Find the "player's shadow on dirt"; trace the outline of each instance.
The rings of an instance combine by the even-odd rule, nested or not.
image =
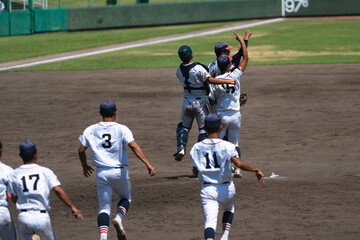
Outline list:
[[[176,180],[182,178],[198,178],[196,176],[192,175],[181,175],[177,176],[173,176],[167,177],[165,178],[171,180]]]

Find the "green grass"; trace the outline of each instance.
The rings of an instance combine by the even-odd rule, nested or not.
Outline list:
[[[93,48],[103,46],[128,42],[155,37],[158,37],[167,35],[184,33],[215,27],[223,26],[223,23],[211,23],[209,24],[197,24],[178,26],[155,27],[113,30],[86,31],[80,32],[67,32],[49,33],[21,36],[0,37],[0,46],[2,50],[0,56],[0,63],[22,59],[72,51]]]
[[[252,28],[253,35],[250,39],[249,46],[250,65],[289,64],[336,63],[360,63],[360,36],[359,31],[354,29],[360,29],[360,19],[347,19],[345,20],[291,20]],[[177,54],[177,50],[180,45],[187,44],[192,47],[194,54],[194,60],[209,64],[215,57],[213,51],[213,47],[217,41],[225,41],[234,46],[238,46],[231,31],[226,33],[161,44],[115,52],[45,65],[41,65],[27,69],[22,69],[19,71],[30,70],[81,70],[104,69],[149,68],[178,67],[179,61]],[[134,29],[125,31],[135,32],[138,30]],[[244,30],[238,33],[244,34]]]

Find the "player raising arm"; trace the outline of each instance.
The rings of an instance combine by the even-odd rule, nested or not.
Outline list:
[[[177,150],[173,155],[177,161],[181,161],[186,153],[186,147],[188,139],[188,134],[191,129],[194,118],[196,119],[199,130],[198,142],[206,138],[206,134],[203,129],[205,116],[208,112],[206,105],[206,97],[208,90],[208,83],[217,84],[235,84],[235,80],[233,79],[222,80],[211,77],[206,66],[198,62],[193,62],[193,54],[191,49],[188,45],[184,45],[179,48],[178,53],[179,57],[182,62],[178,68],[176,74],[184,90],[183,95],[183,103],[181,117],[181,122],[178,124],[176,133],[177,139]]]
[[[117,215],[113,220],[113,224],[117,232],[118,239],[123,240],[127,239],[123,225],[123,219],[129,208],[131,201],[131,188],[128,170],[128,158],[126,148],[127,145],[134,153],[145,165],[151,177],[155,175],[155,168],[149,162],[140,148],[135,141],[130,129],[124,125],[115,122],[117,110],[115,103],[108,100],[101,103],[100,107],[100,111],[103,121],[88,127],[79,137],[81,143],[78,151],[83,170],[84,176],[88,177],[94,171],[92,167],[87,164],[86,149],[90,146],[92,153],[92,165],[97,167],[96,173],[97,181],[97,189],[99,205],[98,226],[101,240],[106,240],[107,238],[110,219],[112,194],[112,190],[116,193],[119,199],[117,206]]]
[[[243,58],[238,68],[231,72],[230,73],[231,61],[227,55],[220,55],[217,60],[217,64],[222,74],[216,77],[222,79],[228,79],[233,78],[237,80],[235,85],[224,84],[220,85],[210,85],[211,90],[209,97],[210,104],[213,106],[212,111],[220,116],[224,127],[220,134],[220,138],[224,138],[225,134],[227,136],[227,140],[235,145],[241,159],[241,153],[238,142],[239,136],[240,135],[241,121],[240,105],[239,101],[241,93],[240,83],[248,62],[249,58],[245,43],[241,36],[234,32],[234,33],[242,46]],[[234,177],[241,177],[241,173],[239,168],[234,167]]]
[[[233,49],[233,46],[229,46],[226,42],[217,42],[214,48],[215,52],[217,58],[222,55],[227,55],[229,58],[231,62],[231,66],[230,70],[231,72],[235,70],[239,66],[242,55],[243,57],[243,52],[242,45],[240,40],[235,32],[233,32],[235,35],[236,39],[239,43],[239,51],[235,54],[233,56],[229,55],[231,54],[231,49]],[[214,77],[215,77],[222,74],[217,64],[217,60],[215,60],[209,64],[209,73]],[[248,27],[245,33],[244,40],[244,41],[246,48],[248,45],[248,41],[250,37],[252,34]]]
[[[11,194],[11,200],[15,203],[17,208],[19,211],[18,219],[20,239],[24,240],[31,239],[33,234],[39,235],[41,239],[46,239],[51,240],[55,239],[51,225],[49,214],[50,208],[50,190],[53,190],[56,194],[71,210],[75,218],[83,220],[83,218],[80,212],[72,203],[64,191],[60,186],[60,182],[54,173],[49,169],[36,164],[38,157],[36,145],[31,140],[25,140],[19,145],[20,155],[24,164],[17,168],[10,176],[8,189]]]
[[[232,177],[230,162],[234,162],[237,166],[246,171],[254,172],[259,182],[264,183],[264,174],[258,169],[240,160],[234,145],[219,138],[220,132],[222,128],[221,120],[216,114],[209,114],[205,120],[205,129],[208,134],[208,138],[200,142],[196,143],[190,151],[191,161],[193,165],[193,171],[202,184],[201,194],[200,192],[202,206],[204,211],[205,225],[204,235],[206,240],[211,240],[215,239],[215,235],[217,224],[217,220],[219,205],[221,205],[223,210],[223,219],[222,217],[223,230],[221,240],[227,240],[231,226],[234,214],[234,204],[235,188]]]

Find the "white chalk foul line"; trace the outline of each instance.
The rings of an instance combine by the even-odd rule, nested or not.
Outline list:
[[[254,23],[244,24],[242,25],[213,30],[196,33],[185,34],[181,36],[172,37],[140,43],[126,45],[126,46],[117,47],[101,50],[91,51],[86,53],[76,54],[68,56],[55,58],[23,64],[1,68],[0,67],[0,71],[2,71],[20,68],[30,67],[38,65],[51,63],[84,57],[101,54],[113,52],[128,49],[146,46],[174,41],[204,36],[208,35],[212,35],[224,32],[252,27],[283,21],[283,18],[275,18],[277,19],[266,20]]]

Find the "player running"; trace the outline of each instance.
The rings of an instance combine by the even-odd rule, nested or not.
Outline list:
[[[193,62],[193,54],[191,48],[185,44],[179,48],[178,53],[179,57],[183,63],[177,68],[176,74],[180,82],[184,89],[183,105],[182,107],[181,122],[178,124],[176,133],[177,139],[177,150],[173,155],[177,161],[181,161],[186,153],[186,148],[188,137],[194,118],[196,119],[199,130],[198,142],[206,138],[206,133],[203,129],[205,116],[208,114],[208,110],[206,106],[206,97],[208,90],[208,82],[214,84],[236,84],[234,79],[221,80],[211,77],[206,66],[198,62]]]
[[[83,220],[83,218],[78,209],[76,209],[64,191],[60,186],[60,182],[54,173],[49,169],[36,164],[38,157],[36,145],[31,140],[25,140],[19,145],[20,155],[24,164],[17,168],[9,177],[9,184],[8,191],[12,194],[11,199],[16,205],[19,212],[18,218],[19,234],[21,240],[31,240],[33,234],[39,235],[40,239],[53,240],[55,239],[52,228],[49,214],[50,208],[50,190],[53,190],[58,197],[70,208],[75,218]]]
[[[0,235],[1,239],[6,240],[15,240],[17,239],[16,234],[16,232],[12,218],[8,208],[8,197],[11,196],[7,191],[8,185],[8,178],[11,173],[13,173],[13,169],[0,161],[0,217],[1,215],[0,222]],[[0,160],[2,156],[3,147],[1,141],[0,142]]]
[[[140,148],[135,141],[132,133],[128,127],[115,122],[117,110],[115,103],[108,100],[101,103],[100,107],[100,111],[103,121],[88,127],[79,137],[81,144],[79,148],[79,156],[85,177],[89,177],[94,170],[87,164],[86,149],[90,146],[92,153],[92,165],[97,167],[96,173],[97,181],[97,189],[99,204],[98,226],[101,240],[106,240],[107,238],[110,219],[112,194],[112,191],[115,191],[119,199],[117,206],[117,215],[113,220],[113,224],[117,232],[118,239],[123,240],[127,239],[123,225],[123,219],[129,208],[131,201],[131,188],[128,171],[128,158],[126,148],[127,145],[134,153],[146,166],[150,176],[155,176],[155,168],[149,162]]]
[[[209,97],[210,104],[213,106],[212,110],[219,115],[222,120],[223,128],[220,134],[221,139],[226,135],[227,136],[227,140],[235,145],[241,159],[241,152],[238,143],[241,125],[240,101],[239,101],[241,92],[240,85],[240,81],[248,63],[248,54],[245,42],[242,37],[234,32],[234,33],[241,44],[241,48],[243,53],[243,58],[238,68],[230,72],[230,69],[232,65],[230,59],[227,55],[220,55],[217,60],[217,65],[221,73],[222,74],[215,78],[224,79],[236,79],[236,85],[227,84],[217,85],[210,85],[211,90]],[[234,177],[241,177],[241,173],[239,168],[234,167]]]
[[[217,220],[219,205],[221,205],[223,210],[223,219],[222,217],[223,230],[221,240],[227,240],[233,219],[234,213],[234,205],[235,187],[232,178],[232,174],[230,164],[232,162],[241,169],[247,171],[255,172],[259,182],[264,183],[264,174],[257,168],[251,166],[238,158],[238,154],[233,144],[219,138],[220,133],[222,129],[221,119],[215,114],[209,114],[205,119],[205,129],[208,134],[208,138],[194,145],[190,152],[191,161],[193,165],[193,171],[202,184],[201,194],[200,192],[202,206],[204,211],[205,225],[204,235],[206,240],[211,240],[215,239],[215,235],[217,224]]]

